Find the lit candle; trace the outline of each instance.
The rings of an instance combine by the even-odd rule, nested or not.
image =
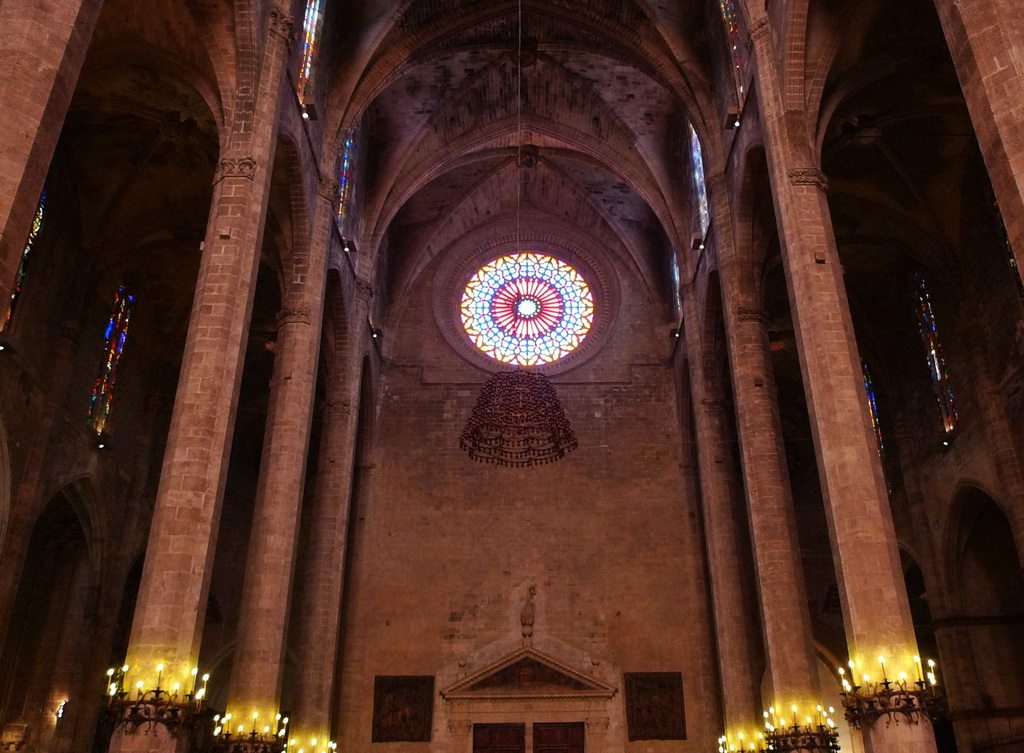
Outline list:
[[[159,690],[162,676],[162,672],[164,668],[164,663],[157,664],[158,676],[156,685],[156,689]]]
[[[917,670],[918,678],[918,682],[923,684],[923,675],[920,656],[914,654],[913,659]]]
[[[197,688],[198,676],[198,667],[196,667],[191,670],[191,674],[193,681],[193,685],[191,694],[194,698],[196,693]]]
[[[173,693],[172,694],[172,698],[176,700],[180,686],[180,683],[174,683],[173,687],[172,688]]]
[[[885,660],[883,656],[879,656],[878,659],[881,666],[883,677],[883,682],[888,682],[885,667]]]
[[[143,681],[139,680],[136,685],[137,689],[137,696],[140,700],[141,699],[143,692]]]

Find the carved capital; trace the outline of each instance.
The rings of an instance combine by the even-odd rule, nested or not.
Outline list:
[[[218,163],[213,180],[214,185],[227,178],[240,178],[254,181],[256,168],[256,159],[250,155],[237,158],[224,158]]]
[[[829,186],[828,179],[820,169],[812,167],[798,168],[790,170],[788,175],[792,184],[796,186],[800,186],[807,185],[816,187],[824,193],[828,194]]]
[[[312,323],[312,316],[310,308],[282,308],[277,315],[277,323],[279,327],[290,324],[296,323],[308,325]]]
[[[339,191],[339,183],[337,179],[330,177],[321,177],[318,182],[318,196],[333,205],[338,199]]]
[[[346,399],[334,399],[332,400],[326,400],[323,405],[323,411],[325,415],[349,415],[351,411],[351,403]]]
[[[373,288],[369,281],[357,277],[355,295],[357,301],[368,304],[373,295]]]
[[[737,307],[736,312],[738,320],[742,322],[757,322],[763,324],[766,320],[766,316],[764,312],[757,309],[746,307]]]
[[[749,28],[749,35],[751,43],[755,43],[767,35],[770,31],[770,21],[767,15],[761,15],[752,21]]]
[[[288,44],[292,41],[295,24],[294,18],[281,8],[276,7],[271,9],[269,29],[270,33],[278,37]]]

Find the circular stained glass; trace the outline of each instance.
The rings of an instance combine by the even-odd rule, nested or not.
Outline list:
[[[589,286],[580,273],[568,264],[549,256],[532,253],[519,253],[498,258],[478,271],[467,284],[461,301],[461,314],[464,327],[472,342],[487,355],[504,363],[526,366],[550,363],[576,350],[593,325],[594,311],[593,296]]]

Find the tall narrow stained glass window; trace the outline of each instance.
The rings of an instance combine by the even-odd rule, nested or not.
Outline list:
[[[105,335],[105,357],[91,397],[88,423],[98,436],[102,434],[109,416],[118,369],[119,362],[127,337],[135,297],[127,289],[126,283],[122,283],[116,293]]]
[[[690,127],[691,158],[694,186],[700,223],[700,232],[702,237],[706,236],[710,223],[710,216],[704,169],[701,142],[691,122]]]
[[[678,318],[682,316],[682,305],[680,287],[681,289],[681,275],[677,257],[674,251],[670,250],[669,254],[671,271],[671,283],[673,286],[673,294],[672,298],[675,309],[675,316]]]
[[[741,50],[743,41],[740,30],[738,10],[734,0],[718,0],[726,28],[730,50],[734,81],[737,93],[737,103],[741,111],[745,100],[745,92],[743,83],[742,56]]]
[[[27,263],[29,255],[42,229],[45,212],[46,200],[46,194],[45,189],[40,198],[26,242],[21,256],[9,302],[0,331],[7,331],[21,292],[27,269]]]
[[[916,272],[913,276],[913,285],[917,308],[916,316],[919,330],[925,346],[932,385],[939,407],[945,432],[948,434],[954,431],[958,422],[958,415],[950,383],[947,364],[944,358],[929,294],[924,276]]]
[[[312,74],[321,17],[321,0],[308,0],[303,24],[302,39],[302,55],[297,84],[297,93],[300,103],[306,103],[306,88]]]
[[[870,420],[876,436],[878,454],[884,461],[885,451],[884,442],[878,412],[876,395],[870,372],[866,362],[862,360],[862,370],[867,397],[867,402]]]
[[[346,135],[343,149],[338,161],[338,179],[339,183],[338,192],[337,221],[343,235],[350,230],[353,196],[355,191],[354,180],[355,163],[358,149],[358,127],[352,126]]]

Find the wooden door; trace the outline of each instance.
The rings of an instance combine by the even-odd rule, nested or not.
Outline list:
[[[584,753],[584,723],[537,723],[533,725],[533,753]]]
[[[525,753],[525,724],[473,724],[473,753]]]

